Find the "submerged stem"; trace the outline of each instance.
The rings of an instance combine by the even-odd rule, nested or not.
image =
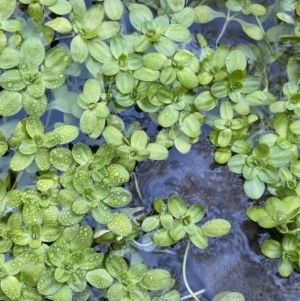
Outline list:
[[[199,295],[204,293],[206,291],[203,289],[201,290],[200,290],[196,292],[194,292],[194,295]],[[190,298],[194,296],[191,295],[186,295],[188,296],[185,296],[179,299],[181,300],[185,300]]]
[[[184,283],[192,298],[193,297],[196,301],[200,301],[202,300],[198,299],[196,295],[192,290],[189,285],[187,281],[186,272],[186,263],[188,255],[188,253],[190,245],[190,240],[188,240],[188,241],[185,252],[184,257],[182,271]],[[182,298],[181,300],[183,300]]]
[[[147,243],[144,244],[140,243],[133,239],[132,242],[137,246],[141,247],[145,247],[153,245],[153,242],[151,241]]]
[[[142,195],[140,191],[138,182],[135,172],[132,172],[134,178],[135,186],[136,189],[139,197],[144,204],[144,201]]]
[[[218,47],[218,43],[221,38],[223,35],[227,27],[228,23],[228,22],[230,19],[230,11],[228,8],[226,18],[222,28],[221,32],[216,41],[216,47]]]

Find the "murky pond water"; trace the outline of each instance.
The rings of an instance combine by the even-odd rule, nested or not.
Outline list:
[[[298,301],[300,292],[299,284],[300,275],[295,273],[288,279],[279,276],[277,269],[277,261],[263,256],[260,250],[260,244],[267,236],[266,232],[254,223],[248,220],[245,211],[253,203],[245,195],[242,184],[242,179],[228,170],[227,166],[221,166],[214,163],[213,156],[214,147],[210,143],[208,137],[209,129],[204,127],[202,137],[187,155],[182,155],[172,148],[169,158],[162,162],[144,162],[139,165],[136,172],[140,185],[141,192],[146,203],[150,203],[157,196],[165,198],[174,193],[181,195],[189,204],[200,202],[205,205],[207,214],[203,221],[213,218],[221,217],[227,219],[233,225],[230,234],[220,238],[210,239],[208,248],[202,251],[191,245],[187,262],[187,275],[190,286],[195,291],[205,288],[206,292],[200,300],[209,301],[217,293],[223,291],[237,291],[243,293],[247,301]],[[179,281],[177,285],[183,296],[188,294],[184,287],[181,275],[182,263],[185,250],[186,240],[172,249],[176,255],[154,253],[146,256],[149,265],[157,266],[163,266],[173,271]]]

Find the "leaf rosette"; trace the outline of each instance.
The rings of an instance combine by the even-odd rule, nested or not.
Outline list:
[[[99,83],[94,79],[88,79],[84,85],[83,93],[79,94],[77,98],[77,102],[79,106],[85,110],[80,117],[80,128],[83,133],[88,134],[92,138],[98,138],[101,134],[105,127],[106,123],[106,119],[110,114],[110,112],[105,101],[100,101],[101,93],[101,89]]]
[[[159,16],[154,19],[151,10],[147,6],[140,4],[131,3],[127,5],[129,12],[129,18],[132,25],[135,29],[142,33],[135,40],[133,45],[133,49],[137,52],[143,52],[147,50],[152,44],[158,52],[167,56],[172,56],[175,52],[175,42],[184,43],[190,38],[190,33],[188,29],[184,26],[180,24],[169,24],[169,18],[165,15]]]
[[[32,163],[33,159],[41,170],[46,170],[50,168],[51,164],[50,160],[49,149],[59,144],[65,144],[70,142],[78,136],[79,132],[76,126],[66,125],[60,126],[48,133],[44,133],[44,126],[38,117],[32,116],[25,119],[25,123],[20,122],[16,127],[14,133],[14,137],[17,142],[18,150],[14,155],[10,163],[11,170],[19,171],[24,169]]]

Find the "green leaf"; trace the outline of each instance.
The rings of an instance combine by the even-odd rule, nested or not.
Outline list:
[[[3,90],[5,91],[0,92],[0,115],[3,116],[11,116],[17,114],[22,108],[22,97],[20,93],[7,91]]]
[[[115,21],[103,21],[98,28],[98,36],[101,40],[105,40],[109,39],[119,33],[121,29],[120,24],[119,22]]]
[[[107,288],[111,286],[113,284],[114,280],[108,272],[104,269],[100,269],[97,269],[87,272],[86,277],[87,281],[94,287],[101,289]]]
[[[86,5],[84,0],[69,0],[69,1],[72,6],[72,11],[76,16],[83,17],[86,11]]]
[[[144,232],[149,232],[153,230],[158,227],[159,223],[159,218],[156,216],[150,216],[146,218],[142,223],[141,227]]]
[[[103,132],[103,136],[107,143],[108,143],[114,146],[119,146],[125,143],[124,138],[124,137],[120,131],[116,128],[112,126],[106,126]]]
[[[100,25],[104,17],[104,9],[102,5],[98,4],[94,4],[86,11],[83,17],[83,26],[87,33],[87,36],[94,31],[96,31]],[[91,35],[95,36],[94,34]]]
[[[77,127],[72,125],[63,125],[56,128],[51,132],[60,136],[60,140],[59,144],[65,144],[69,143],[75,139],[76,139],[79,134],[79,131]]]
[[[65,81],[65,76],[61,73],[58,72],[54,70],[43,70],[41,74],[41,78],[46,88],[53,89],[60,87]]]
[[[1,15],[3,19],[8,19],[13,13],[16,7],[16,0],[5,0],[0,2],[0,7]]]
[[[229,87],[229,83],[227,81],[223,80],[215,82],[214,83],[211,88],[211,94],[216,97],[218,98],[222,98],[228,96]]]
[[[114,216],[112,220],[107,224],[108,228],[117,235],[124,236],[126,236],[130,234],[132,230],[132,225],[130,220],[126,215],[122,213],[118,213],[118,214]]]
[[[31,115],[39,117],[43,115],[47,108],[48,104],[47,98],[46,95],[44,95],[40,98],[36,98],[32,97],[27,91],[23,94],[22,100],[22,104],[24,109],[28,115]]]
[[[204,5],[199,5],[194,8],[194,22],[202,24],[207,23],[215,19],[216,18],[225,17],[225,15],[223,13],[215,11],[208,6]]]
[[[54,4],[47,7],[51,10],[51,11],[58,15],[65,15],[70,13],[72,9],[72,7],[69,1],[63,0],[56,0]]]
[[[140,263],[133,266],[129,269],[127,275],[128,279],[130,279],[133,283],[137,283],[141,282],[141,281],[144,277],[147,271],[147,267],[144,263]]]
[[[198,248],[201,249],[205,249],[208,245],[208,238],[204,230],[200,227],[196,226],[195,230],[195,234],[193,235],[189,235],[189,238],[194,245]]]
[[[78,63],[83,63],[86,59],[88,55],[89,51],[88,46],[86,41],[84,41],[80,35],[76,35],[72,40],[70,45],[71,55],[74,61]]]
[[[150,69],[145,67],[141,67],[141,68],[133,72],[133,76],[137,79],[138,79],[142,81],[155,81],[159,78],[160,74],[159,71]]]
[[[168,271],[161,269],[154,269],[149,271],[148,270],[142,281],[142,285],[148,290],[158,290],[162,289],[170,284],[171,280],[172,279],[170,274]]]
[[[189,207],[186,213],[186,216],[189,216],[192,223],[196,223],[200,221],[204,216],[205,212],[205,207],[201,204],[194,204],[190,207]]]
[[[215,152],[214,157],[214,159],[217,163],[222,164],[224,164],[228,162],[231,157],[231,151],[227,148],[220,148]]]
[[[213,299],[212,301],[245,301],[245,300],[244,296],[240,293],[236,292],[225,291],[225,292],[218,293]]]
[[[275,183],[279,181],[279,179],[278,170],[273,165],[269,164],[267,164],[264,169],[259,171],[258,176],[260,179],[261,180],[266,183]]]
[[[189,89],[193,89],[197,87],[199,84],[198,79],[195,73],[188,67],[184,67],[183,69],[177,72],[177,75],[178,79],[183,86]]]
[[[128,270],[128,267],[126,262],[122,257],[113,255],[111,256],[109,256],[106,261],[106,267],[109,273],[115,278],[120,280],[125,278],[127,274]]]
[[[248,156],[245,154],[238,154],[231,157],[228,162],[228,166],[229,170],[235,173],[242,173],[244,165],[246,164],[246,160]]]
[[[184,119],[180,128],[184,134],[185,134],[189,137],[194,138],[198,138],[200,135],[200,131],[201,125],[198,119],[195,115],[191,114]]]
[[[278,270],[281,276],[285,277],[289,277],[293,271],[293,266],[291,261],[287,258],[281,258],[279,263],[278,266]]]
[[[177,23],[181,24],[187,28],[191,26],[193,24],[194,20],[194,12],[193,8],[189,7],[184,7],[182,10],[177,12],[173,14],[173,16],[176,22]]]
[[[54,301],[72,301],[72,293],[71,288],[67,285],[63,285],[54,295]]]
[[[176,219],[181,219],[183,215],[185,215],[187,211],[187,207],[186,204],[182,198],[176,195],[173,195],[168,198],[167,205],[170,212]]]
[[[232,130],[230,129],[227,129],[223,130],[218,133],[218,137],[217,140],[218,146],[223,147],[225,147],[229,145],[232,137]]]
[[[242,27],[243,31],[251,38],[255,40],[259,40],[263,39],[264,35],[264,33],[262,29],[258,26],[254,24],[246,22],[240,19],[235,19]]]
[[[258,199],[263,195],[265,188],[265,184],[257,177],[256,177],[251,180],[246,180],[244,183],[244,188],[246,193],[249,198],[254,199]]]
[[[40,170],[46,170],[50,168],[51,164],[49,154],[49,150],[46,148],[42,148],[38,149],[35,155],[35,161]]]
[[[104,9],[107,16],[112,20],[118,20],[122,17],[124,9],[123,5],[121,1],[122,0],[106,0],[104,3]]]
[[[122,283],[118,282],[116,282],[108,289],[107,296],[110,301],[117,301],[121,300],[128,301],[127,297],[126,299],[127,293],[127,292],[123,287]]]
[[[10,168],[14,171],[19,171],[23,170],[30,165],[34,158],[34,155],[25,155],[23,154],[19,151],[17,151],[13,156],[10,162]]]
[[[72,25],[68,19],[62,17],[58,17],[54,19],[45,23],[44,25],[49,27],[62,34],[67,34],[71,32],[72,30]]]
[[[93,241],[93,231],[90,227],[85,225],[86,226],[81,226],[74,239],[69,242],[69,245],[70,251],[82,251],[90,247]]]
[[[178,241],[182,239],[186,234],[186,232],[184,228],[182,223],[179,221],[177,221],[172,227],[170,230],[170,236],[176,241]]]
[[[190,37],[191,35],[188,29],[184,26],[180,24],[170,24],[164,34],[166,37],[176,42],[183,43],[187,41]]]
[[[72,149],[72,155],[74,159],[78,164],[83,165],[87,164],[90,160],[92,157],[92,152],[90,148],[86,144],[80,143],[78,143],[74,145]]]
[[[62,284],[57,282],[54,277],[54,276],[53,272],[49,271],[46,271],[40,278],[37,284],[37,289],[40,294],[45,295],[52,295],[58,291],[61,288]]]
[[[40,65],[43,61],[45,57],[45,48],[43,44],[39,39],[34,37],[29,37],[31,38],[27,38],[22,44],[20,49],[23,54],[27,57],[34,61],[37,65]]]
[[[164,229],[169,230],[170,230],[174,223],[174,220],[172,215],[168,213],[165,213],[160,215],[160,222]]]
[[[278,212],[280,212],[283,214],[287,213],[286,212],[286,209],[284,203],[279,199],[275,197],[272,197],[268,198],[265,205],[265,209],[268,215],[272,217],[275,217]]]
[[[97,125],[97,117],[91,110],[87,110],[85,111],[84,111],[80,118],[80,129],[83,133],[87,134],[91,134],[95,129]]]
[[[167,59],[167,57],[161,53],[151,52],[144,55],[143,55],[142,59],[143,61],[143,65],[147,68],[154,70],[158,70],[162,68],[163,64]]]
[[[12,19],[8,19],[10,20],[3,20],[1,23],[1,28],[6,31],[9,32],[14,32],[18,31],[22,28],[23,24],[24,23],[20,20]]]
[[[13,276],[8,276],[1,280],[1,288],[4,294],[11,300],[16,300],[21,297],[21,285],[17,278]]]
[[[112,55],[109,46],[103,41],[96,37],[91,40],[89,40],[88,45],[88,49],[93,58],[102,63],[108,62],[108,61],[112,60]]]
[[[9,69],[14,67],[18,65],[21,59],[22,55],[22,53],[14,48],[6,47],[0,54],[0,68],[5,69]]]
[[[147,149],[150,153],[149,159],[154,160],[164,160],[168,158],[169,153],[167,149],[167,148],[162,145],[155,143],[150,143],[147,145]]]
[[[124,94],[127,94],[131,92],[134,87],[134,77],[131,72],[132,71],[119,71],[117,75],[116,76],[116,83],[118,90]]]
[[[174,12],[178,12],[182,10],[183,10],[183,9],[185,5],[185,1],[183,0],[167,0],[167,2],[170,7]]]
[[[161,36],[159,40],[159,41],[154,43],[154,47],[156,50],[158,52],[168,57],[173,56],[175,52],[176,48],[174,42],[168,38],[164,36]],[[146,41],[146,45],[144,45],[148,47],[145,50],[149,48],[151,44],[149,45],[148,46]],[[150,43],[149,41],[148,43]]]
[[[136,130],[131,137],[130,142],[131,140],[131,146],[134,148],[141,149],[145,148],[148,142],[148,138],[149,139],[146,133],[142,130]]]
[[[106,168],[107,172],[107,177],[102,181],[106,183],[107,183],[111,186],[118,186],[123,184],[129,181],[129,174],[128,172],[122,165],[118,164],[111,164]],[[127,197],[126,200],[127,202]]]
[[[286,233],[283,237],[282,243],[281,243],[284,250],[287,251],[291,251],[296,249],[298,242],[298,238],[295,234]]]
[[[142,26],[145,21],[151,21],[153,20],[153,16],[151,11],[147,6],[143,5],[134,5],[130,4],[128,7],[130,12],[129,14],[129,18],[130,22],[135,29],[139,31],[142,31]]]
[[[165,127],[169,127],[175,124],[178,120],[179,116],[179,112],[171,105],[167,105],[159,112],[158,121],[161,126]]]
[[[212,95],[210,91],[205,91],[198,94],[194,101],[194,104],[197,110],[206,111],[208,111],[216,107],[218,100]]]
[[[224,235],[225,235],[230,232],[231,228],[231,224],[226,220],[222,219],[214,219],[208,221],[201,226],[202,228],[208,236],[213,237],[218,237]]]
[[[231,50],[226,60],[226,67],[228,72],[231,73],[237,70],[239,70],[244,71],[247,65],[247,60],[243,52],[237,49],[232,51]]]
[[[261,218],[264,217],[268,216],[267,211],[266,213],[265,209],[260,206],[252,206],[247,209],[247,216],[252,220],[256,222]]]
[[[26,85],[23,81],[21,72],[18,70],[8,70],[1,74],[0,79],[0,83],[1,87],[9,91],[21,91],[24,87],[25,89]]]
[[[160,229],[156,231],[155,231],[152,237],[153,242],[158,245],[161,246],[169,246],[175,243],[176,243],[169,234],[169,231],[165,229]]]

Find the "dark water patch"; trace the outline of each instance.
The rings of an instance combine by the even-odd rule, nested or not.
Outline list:
[[[229,290],[243,293],[247,301],[288,301],[299,300],[296,296],[299,292],[298,284],[300,279],[300,275],[295,273],[288,279],[281,278],[277,271],[277,260],[267,258],[261,254],[260,245],[269,235],[256,224],[248,220],[246,210],[250,204],[249,200],[244,192],[242,179],[237,175],[230,172],[226,166],[217,166],[213,161],[213,154],[214,148],[209,141],[205,128],[202,137],[198,143],[194,145],[188,155],[180,154],[175,148],[171,149],[169,158],[165,161],[149,162],[142,162],[135,171],[139,181],[139,187],[146,203],[150,204],[156,196],[166,199],[170,194],[180,194],[188,204],[201,203],[205,205],[207,214],[200,223],[201,224],[210,219],[217,218],[227,219],[232,225],[231,233],[219,238],[210,238],[208,247],[204,250],[200,250],[191,245],[187,262],[187,277],[190,285],[195,292],[205,287],[206,291],[201,300],[212,300],[213,296],[219,292]],[[148,264],[165,268],[179,276],[177,284],[182,296],[187,295],[182,277],[182,264],[186,243],[184,241],[169,250],[175,250],[176,254],[147,253],[143,252],[143,256]]]

